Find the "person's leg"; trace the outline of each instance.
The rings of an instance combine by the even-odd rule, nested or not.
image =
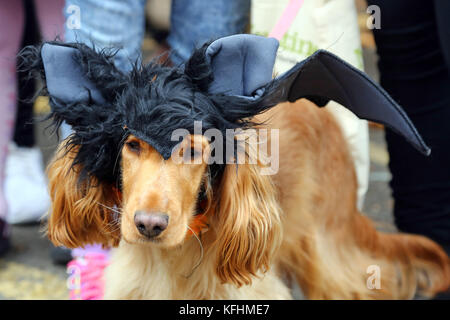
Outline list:
[[[395,202],[394,209],[395,222],[401,231],[423,234],[437,241],[450,252],[450,124],[450,78],[439,37],[433,2],[418,0],[368,0],[369,4],[379,5],[381,12],[381,29],[375,29],[374,33],[379,57],[380,80],[382,85],[405,110],[432,151],[431,156],[426,158],[412,148],[406,141],[387,128],[386,137],[390,158],[389,166],[392,173],[391,185]]]
[[[6,238],[5,230],[7,229],[4,222],[7,212],[7,204],[4,195],[3,187],[5,166],[9,142],[12,136],[16,109],[17,82],[16,84],[16,56],[21,41],[23,24],[23,14],[22,1],[5,1],[0,8],[0,29],[5,31],[0,33],[0,70],[3,70],[0,74],[0,170],[0,221],[0,239],[0,251],[3,251],[2,243],[7,243],[2,239]]]
[[[21,47],[38,44],[41,38],[44,40],[54,40],[56,36],[63,37],[64,29],[64,16],[63,14],[64,0],[54,0],[50,1],[42,0],[27,0],[23,1],[25,5],[24,11],[25,15],[25,20],[24,29]],[[15,128],[14,133],[14,141],[18,147],[32,148],[35,144],[34,128],[33,123],[33,102],[29,101],[33,98],[36,90],[34,81],[29,81],[27,74],[22,73],[18,73],[18,104]]]
[[[441,46],[442,52],[444,56],[447,66],[448,70],[450,70],[450,20],[448,19],[448,15],[450,12],[450,1],[446,0],[434,0],[437,27]]]
[[[65,24],[65,42],[81,42],[91,46],[94,45],[98,48],[120,48],[114,60],[116,66],[122,70],[130,70],[133,63],[141,57],[141,48],[145,25],[145,6],[146,0],[111,0],[107,1],[99,0],[66,0],[66,5],[64,11],[68,20],[73,13],[73,7],[78,8],[80,15],[80,29],[73,29],[71,25]]]
[[[18,80],[18,93],[17,110],[13,140],[18,147],[32,148],[35,144],[35,140],[33,124],[33,102],[30,101],[33,98],[36,91],[36,86],[34,81],[30,81],[27,72],[17,72]],[[21,47],[22,48],[28,45],[36,45],[39,41],[39,32],[35,15],[34,4],[33,0],[24,0],[24,15],[25,19]],[[18,59],[16,64],[20,65],[20,59]]]
[[[54,40],[58,37],[63,41],[64,31],[64,24],[65,20],[63,12],[65,1],[63,0],[34,0],[35,4],[35,10],[41,36],[42,39],[47,41]]]
[[[48,194],[42,154],[38,146],[34,146],[33,105],[29,100],[34,96],[34,81],[26,80],[19,84],[19,89],[22,94],[28,90],[28,101],[19,101],[19,107],[14,141],[18,141],[17,145],[11,143],[6,164],[5,187],[5,193],[9,208],[8,219],[9,224],[39,221],[48,209],[50,204],[50,200]],[[26,0],[22,2],[25,7],[25,33],[23,38],[29,41],[29,44],[38,44],[41,37],[45,40],[52,40],[63,33],[64,18],[63,13],[64,0],[54,0],[50,1],[44,0]],[[20,198],[15,195],[21,194]]]
[[[194,49],[205,42],[211,40],[221,37],[244,32],[249,22],[251,0],[220,0],[216,1],[202,0],[172,0],[171,23],[171,27],[169,36],[167,40],[172,51],[170,57],[174,65],[179,65],[188,59]]]

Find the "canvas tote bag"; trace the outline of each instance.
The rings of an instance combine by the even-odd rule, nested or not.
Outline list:
[[[251,33],[265,36],[274,35],[279,24],[286,24],[283,31],[278,30],[280,37],[280,44],[274,70],[278,75],[286,71],[298,62],[304,59],[319,49],[325,49],[337,55],[359,69],[363,70],[362,50],[354,0],[252,0],[251,17]],[[350,148],[354,160],[358,183],[358,194],[357,205],[361,210],[368,187],[370,159],[369,154],[369,138],[367,121],[359,119],[351,112],[334,101],[330,101],[326,107],[335,117],[341,128]]]

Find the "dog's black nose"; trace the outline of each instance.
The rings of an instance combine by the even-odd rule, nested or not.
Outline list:
[[[137,228],[140,233],[141,234],[149,238],[152,238],[157,236],[163,231],[167,228],[168,224],[169,217],[167,214],[156,212],[148,212],[139,210],[135,212],[134,221]]]

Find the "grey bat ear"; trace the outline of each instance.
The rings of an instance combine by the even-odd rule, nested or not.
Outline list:
[[[103,103],[104,99],[99,90],[86,76],[83,71],[81,66],[77,61],[76,56],[79,50],[73,47],[49,43],[45,43],[42,47],[41,51],[41,55],[44,68],[47,89],[50,95],[64,103],[70,104],[77,102],[87,102],[92,100],[97,103]]]
[[[256,90],[264,86],[272,80],[272,73],[279,44],[277,39],[245,34],[239,34],[218,39],[210,44],[205,53],[210,60],[213,76],[213,81],[209,87],[209,93],[224,93],[228,95],[247,96],[252,96]]]

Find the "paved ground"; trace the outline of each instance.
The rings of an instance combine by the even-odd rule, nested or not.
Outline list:
[[[49,256],[51,245],[41,232],[39,225],[24,225],[22,226],[13,226],[12,237],[13,248],[4,259],[0,259],[0,299],[68,299],[68,294],[66,288],[66,272],[65,267],[52,265]],[[392,224],[392,202],[388,185],[390,177],[386,167],[388,159],[385,147],[383,130],[371,128],[370,134],[371,138],[371,170],[369,191],[366,199],[364,212],[380,224],[383,229],[395,230]],[[55,136],[50,138],[43,133],[45,125],[39,125],[36,131],[39,137],[39,143],[46,159],[49,158],[56,144]],[[375,56],[372,51],[365,51],[366,70],[376,79]]]

